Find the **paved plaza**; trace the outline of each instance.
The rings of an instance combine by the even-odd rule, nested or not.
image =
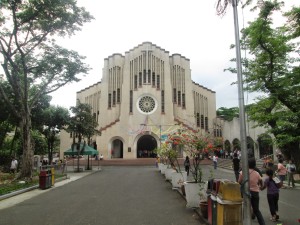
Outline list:
[[[70,179],[57,183],[53,188],[46,190],[35,190],[4,200],[0,201],[0,225],[49,225],[73,224],[84,225],[153,225],[182,225],[205,224],[199,219],[199,215],[192,209],[185,208],[185,201],[178,191],[172,189],[171,183],[165,181],[164,176],[153,166],[102,166],[99,170],[95,166],[93,172],[75,173],[69,173]],[[299,189],[282,189],[280,193],[279,212],[282,224],[291,225],[297,224],[300,217],[300,193]],[[208,165],[203,165],[204,174],[207,178],[213,171],[214,178],[221,178],[234,179],[233,171],[221,169],[214,170]],[[273,225],[278,223],[269,221],[269,211],[266,196],[266,190],[260,194],[261,198],[260,206],[267,225]],[[258,224],[254,219],[253,225]]]

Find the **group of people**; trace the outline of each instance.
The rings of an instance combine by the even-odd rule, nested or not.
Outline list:
[[[250,158],[248,162],[249,168],[249,185],[250,193],[242,193],[244,197],[244,195],[250,197],[252,209],[252,219],[257,218],[259,224],[264,225],[265,223],[264,219],[259,209],[259,192],[267,188],[267,199],[271,215],[270,220],[275,222],[279,220],[278,210],[279,192],[280,188],[284,188],[283,183],[287,174],[288,178],[288,185],[291,187],[295,187],[295,182],[293,176],[296,171],[296,166],[291,159],[288,164],[284,167],[283,159],[279,159],[278,164],[276,169],[274,171],[273,165],[270,167],[266,167],[266,176],[264,179],[260,170],[256,166],[256,162],[255,158]],[[243,176],[242,172],[240,168],[240,160],[237,156],[237,154],[234,154],[233,163],[233,167],[236,179],[242,186],[245,184],[243,180]]]

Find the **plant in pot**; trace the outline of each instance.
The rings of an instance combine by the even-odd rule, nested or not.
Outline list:
[[[181,152],[183,148],[183,142],[182,137],[180,131],[178,131],[172,133],[168,135],[168,137],[166,141],[166,145],[168,146],[168,157],[170,164],[172,167],[176,172],[177,173],[172,173],[172,184],[173,188],[180,188],[187,179],[187,175],[186,171],[182,171],[180,167],[180,164],[178,158],[181,157]]]
[[[159,158],[160,163],[159,164],[159,168],[162,174],[165,174],[165,172],[168,166],[167,151],[167,146],[164,144],[162,144],[161,147],[156,149],[155,151],[157,155]]]
[[[203,175],[202,170],[200,166],[200,163],[204,156],[205,151],[208,151],[212,149],[212,140],[210,135],[206,134],[202,134],[201,131],[187,129],[182,132],[183,141],[185,146],[184,150],[188,156],[189,155],[192,161],[190,170],[193,177],[193,181],[185,182],[185,188],[187,204],[187,207],[193,207],[191,208],[199,207],[201,197],[203,199],[207,198],[206,196],[206,192],[205,188],[206,184],[203,179]],[[199,187],[200,189],[200,198],[199,197]]]

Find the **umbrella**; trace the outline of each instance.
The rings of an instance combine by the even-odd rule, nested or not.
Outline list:
[[[85,144],[83,151],[81,150],[83,146],[82,142],[80,145],[80,148],[79,155],[88,155],[88,164],[87,169],[90,169],[89,164],[89,156],[92,155],[97,155],[100,153],[97,150]],[[78,155],[77,146],[77,144],[74,144],[74,148],[73,149],[71,148],[65,151],[64,154],[65,155]],[[79,170],[79,157],[78,159],[78,172]]]
[[[99,153],[98,151],[91,147],[87,145],[86,144],[83,151],[81,151],[81,150],[83,146],[83,144],[80,144],[80,150],[79,155],[98,155]],[[78,155],[77,147],[77,143],[76,145],[75,143],[74,150],[71,148],[65,151],[64,154],[65,155]]]

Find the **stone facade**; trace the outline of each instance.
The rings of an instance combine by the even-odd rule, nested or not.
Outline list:
[[[103,71],[102,80],[99,82],[78,92],[76,97],[80,102],[92,105],[92,113],[96,117],[101,135],[93,137],[92,141],[96,142],[98,151],[105,156],[103,158],[121,158],[130,159],[140,157],[149,157],[153,156],[153,149],[158,148],[166,135],[178,129],[182,126],[208,131],[215,129],[216,113],[216,103],[215,92],[192,81],[191,77],[190,60],[179,54],[174,54],[170,55],[169,52],[149,42],[145,42],[124,53],[126,55],[118,54],[114,54],[105,59]],[[61,151],[69,149],[72,141],[70,135],[62,132],[61,137]]]
[[[247,145],[247,149],[248,153],[258,159],[262,158],[266,155],[274,155],[277,147],[271,142],[274,142],[274,136],[268,133],[268,129],[266,127],[258,126],[254,121],[246,120],[246,129]],[[240,118],[233,118],[233,120],[229,122],[223,120],[222,125],[223,140],[226,147],[226,142],[231,144],[227,146],[227,151],[233,151],[235,147],[234,141],[240,143]]]

